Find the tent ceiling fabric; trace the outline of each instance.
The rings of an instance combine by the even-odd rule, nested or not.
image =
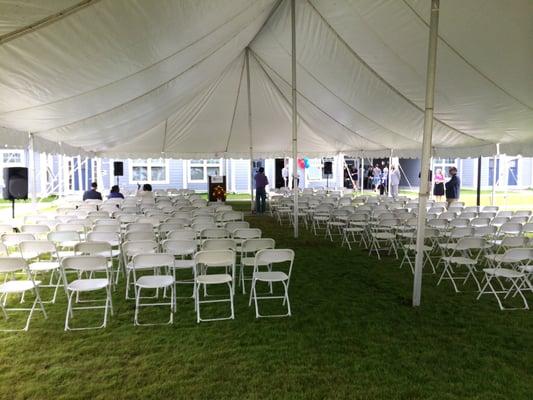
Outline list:
[[[37,146],[53,151],[59,141],[63,149],[75,147],[113,157],[161,157],[192,158],[249,156],[248,106],[244,48],[249,47],[254,153],[258,158],[291,154],[291,87],[290,4],[288,0],[160,0],[157,7],[145,0],[101,0],[0,45],[0,127],[0,136],[5,143],[22,146],[29,132],[34,132]],[[299,130],[299,154],[311,156],[344,153],[359,156],[389,156],[391,148],[398,157],[417,157],[421,149],[430,0],[297,0],[297,55]],[[435,156],[465,157],[494,154],[497,142],[503,152],[533,156],[533,1],[515,0],[511,3],[494,0],[446,0],[441,3],[433,143]],[[77,4],[70,0],[15,2],[0,0],[0,36]]]

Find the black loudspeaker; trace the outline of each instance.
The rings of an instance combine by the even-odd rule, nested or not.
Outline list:
[[[114,176],[123,176],[123,162],[121,161],[116,161],[113,163],[114,169]]]
[[[3,170],[4,185],[3,194],[3,199],[8,200],[28,199],[28,168],[22,167],[8,167]]]
[[[324,174],[327,175],[331,175],[333,174],[332,170],[333,166],[333,163],[331,161],[328,161],[324,162]]]

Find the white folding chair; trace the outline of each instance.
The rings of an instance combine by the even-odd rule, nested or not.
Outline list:
[[[113,316],[112,298],[111,294],[112,278],[108,260],[106,256],[84,255],[65,257],[61,263],[63,275],[68,301],[67,310],[65,320],[65,331],[72,330],[86,330],[103,328],[107,326],[108,311]],[[98,326],[80,327],[74,328],[70,326],[70,321],[74,314],[74,310],[91,310],[93,309],[104,309],[104,316],[102,324]],[[95,303],[104,301],[105,305],[83,305],[77,306],[73,305],[73,298],[76,294],[75,304],[79,302],[79,294],[84,293],[103,291],[106,293],[105,299],[100,299],[82,300],[86,304]],[[77,273],[78,278],[68,283],[67,272],[69,270]],[[105,278],[99,278],[93,277],[93,274],[105,272]],[[89,276],[84,278],[84,274]]]
[[[154,253],[158,251],[159,246],[155,240],[134,240],[124,242],[122,246],[123,265],[125,266],[126,280],[125,299],[131,299],[129,296],[129,289],[133,284],[132,280],[133,268],[133,257],[138,254]]]
[[[23,233],[30,233],[34,235],[37,239],[42,239],[46,238],[47,233],[51,231],[48,225],[42,225],[38,224],[32,225],[24,224],[26,225],[21,225],[20,231]]]
[[[34,311],[38,305],[46,320],[47,315],[40,297],[39,290],[39,286],[40,282],[34,280],[32,275],[29,270],[27,262],[23,258],[15,257],[0,257],[0,274],[4,274],[3,283],[0,283],[0,309],[5,319],[8,320],[8,312],[29,312],[24,328],[20,329],[13,329],[9,328],[0,330],[6,332],[23,331],[27,331]],[[27,292],[32,292],[35,297],[31,307],[7,307],[8,296],[14,294],[23,296]],[[14,279],[16,273],[24,273],[27,279]]]
[[[480,289],[480,283],[476,275],[476,266],[480,257],[484,250],[491,246],[483,238],[471,237],[466,237],[459,240],[454,248],[453,253],[449,256],[442,257],[442,261],[444,262],[444,269],[437,283],[438,286],[443,280],[450,280],[456,292],[460,292],[456,284],[456,281],[462,281],[463,286],[471,276],[474,281],[479,291]],[[465,267],[467,271],[466,275],[458,275],[457,270],[461,267]]]
[[[139,313],[141,308],[145,307],[166,306],[170,306],[170,317],[168,322],[163,324],[173,324],[173,318],[176,305],[175,295],[174,256],[171,254],[157,253],[150,253],[146,254],[138,254],[134,256],[131,263],[132,267],[133,283],[135,287],[135,298],[136,302],[134,318],[134,325],[138,326],[143,325],[161,325],[161,323],[139,323]],[[156,294],[154,299],[158,299],[158,293],[159,289],[163,290],[170,289],[171,295],[170,302],[165,301],[149,303],[141,303],[141,289],[156,290]],[[145,274],[138,276],[140,272],[146,273],[151,270],[153,274]]]
[[[530,264],[532,250],[528,248],[513,248],[508,250],[503,254],[499,254],[495,257],[496,267],[483,269],[485,283],[481,289],[477,298],[478,299],[484,294],[493,294],[498,302],[500,310],[529,309],[528,303],[522,291],[524,289],[533,290],[533,287],[526,274],[525,269]],[[523,308],[508,308],[503,305],[503,300],[518,295],[519,295],[523,302]],[[498,282],[500,289],[496,289],[493,284],[494,281]],[[510,285],[508,287],[504,286],[506,282]],[[512,268],[505,268],[506,264]],[[503,294],[503,299],[499,296]]]
[[[276,317],[291,316],[291,311],[288,292],[294,259],[294,251],[290,249],[267,249],[258,251],[255,257],[254,270],[252,278],[252,283],[249,300],[249,307],[253,299],[255,304],[256,318],[263,317]],[[287,314],[261,315],[259,312],[258,300],[271,300],[273,299],[283,299],[283,305],[287,306]],[[284,289],[284,293],[281,297],[280,295],[260,296],[257,295],[257,282],[264,282],[270,285],[278,282],[283,284]],[[284,264],[288,264],[288,271],[274,270],[274,266],[279,267]],[[269,271],[260,271],[259,266],[269,265]]]
[[[163,253],[172,254],[175,258],[173,266],[175,273],[174,275],[176,284],[187,285],[193,285],[194,290],[194,271],[195,263],[193,257],[197,250],[197,248],[195,240],[179,240],[167,239],[162,242]],[[186,271],[190,273],[190,278],[182,278],[178,275],[180,271]],[[176,298],[186,298],[186,297],[179,297],[176,292]],[[193,295],[188,297],[194,297],[194,292]]]
[[[59,232],[50,232],[47,236],[48,240],[54,242],[56,246],[58,253],[59,258],[61,258],[74,255],[74,249],[75,245],[81,242],[80,233],[75,231],[61,231]]]
[[[240,249],[240,265],[239,278],[242,289],[243,294],[246,293],[245,286],[245,280],[251,280],[251,276],[247,279],[245,272],[245,267],[249,267],[253,268],[255,265],[255,256],[258,251],[266,249],[275,249],[275,240],[270,238],[257,238],[255,239],[248,239],[243,242]]]
[[[219,320],[234,319],[234,305],[233,301],[234,293],[235,271],[235,252],[231,250],[213,250],[211,251],[201,251],[195,254],[194,261],[195,259],[195,289],[194,293],[195,297],[195,307],[197,315],[197,323],[204,321],[214,321]],[[229,317],[207,318],[209,319],[202,318],[200,310],[201,304],[212,303],[218,303],[221,302],[230,302],[231,312]],[[229,292],[229,298],[220,298],[208,300],[202,299],[200,295],[200,287],[204,286],[204,297],[206,297],[206,287],[210,285],[227,285]],[[224,268],[224,273],[209,273],[209,270]]]
[[[43,303],[55,303],[59,287],[63,278],[60,269],[60,258],[55,244],[51,241],[43,241],[34,240],[30,241],[24,241],[20,243],[21,256],[27,261],[29,270],[33,277],[36,278],[44,274],[50,274],[48,284],[40,284],[40,288],[49,288],[53,289],[53,294],[51,300],[47,301],[43,301]]]

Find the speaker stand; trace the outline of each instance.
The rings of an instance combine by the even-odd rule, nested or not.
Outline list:
[[[12,201],[12,219],[15,219],[15,199],[10,200]]]
[[[116,176],[117,187],[118,185],[119,187],[119,176]]]

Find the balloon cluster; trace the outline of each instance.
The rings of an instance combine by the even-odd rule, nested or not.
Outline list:
[[[300,169],[306,169],[310,167],[309,159],[307,158],[303,158],[305,159],[298,159],[298,161],[297,162]]]

